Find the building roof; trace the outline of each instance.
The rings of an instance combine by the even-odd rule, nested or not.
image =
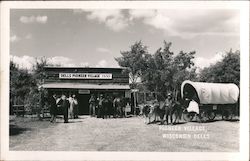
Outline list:
[[[52,68],[57,69],[75,69],[73,68],[82,69],[126,69],[126,67],[84,67],[78,66],[80,67],[74,66],[76,67],[68,66],[70,67],[56,66],[46,66],[43,68],[50,69],[54,69]]]
[[[111,89],[116,90],[116,89],[121,90],[126,90],[130,89],[129,85],[128,84],[124,85],[118,84],[95,84],[79,83],[46,83],[42,85],[43,88],[52,89],[59,89],[57,88],[62,89],[103,89],[103,90],[107,89]]]

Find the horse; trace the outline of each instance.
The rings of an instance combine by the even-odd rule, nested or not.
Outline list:
[[[168,125],[168,120],[170,116],[170,123],[173,124],[179,123],[179,122],[182,118],[183,107],[182,106],[178,101],[172,101],[171,106],[167,106],[166,102],[164,101],[156,101],[152,104],[146,104],[143,106],[142,107],[142,114],[145,120],[144,119],[144,123],[149,124],[155,122],[160,121],[161,124],[165,124],[163,123],[166,121]],[[152,117],[154,119],[151,121]],[[173,121],[173,117],[174,115],[174,119]],[[160,120],[157,119],[160,118]],[[165,116],[165,120],[164,119]]]
[[[164,117],[165,113],[165,110],[164,101],[159,101],[161,102],[156,101],[152,104],[147,104],[142,107],[142,112],[144,119],[145,117],[144,123],[150,124],[150,123],[157,122],[158,120],[158,118],[160,118],[160,122],[163,122]],[[151,122],[151,118],[153,118],[153,121]],[[148,118],[148,123],[147,121]]]
[[[144,123],[150,124],[148,123],[150,123],[150,119],[152,115],[152,111],[153,111],[151,106],[147,104],[143,106],[142,109],[142,114],[144,118]],[[147,123],[147,119],[148,117],[148,121]]]
[[[176,101],[175,101],[173,105],[173,113],[172,113],[175,117],[175,121],[174,119],[173,124],[179,123],[182,118],[182,114],[185,108],[182,106],[180,102]]]
[[[165,120],[167,123],[168,126],[169,116],[170,118],[170,124],[172,125],[178,123],[179,123],[182,118],[183,107],[182,106],[178,101],[175,101],[171,100],[171,103],[169,105],[165,104],[165,113],[166,117],[165,119],[167,120]],[[175,118],[173,121],[173,116],[175,116]]]

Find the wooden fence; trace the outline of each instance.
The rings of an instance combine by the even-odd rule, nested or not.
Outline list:
[[[38,105],[34,105],[36,106],[32,108],[29,108],[29,111],[26,107],[25,109],[25,105],[12,105],[12,108],[11,106],[14,115],[19,116],[25,117],[23,116],[26,115],[34,115],[34,114],[38,115],[38,114],[42,115],[42,119],[43,118],[49,114],[50,112],[48,107],[46,106],[43,107],[45,108],[40,109]]]

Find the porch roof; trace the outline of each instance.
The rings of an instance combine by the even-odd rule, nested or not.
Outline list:
[[[111,89],[116,90],[114,89],[125,90],[129,90],[130,88],[128,84],[95,84],[79,83],[47,83],[42,85],[43,88],[52,89],[60,89],[58,88],[67,89],[103,89],[103,90],[107,89]]]

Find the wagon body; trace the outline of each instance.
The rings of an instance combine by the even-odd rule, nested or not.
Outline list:
[[[190,92],[197,95],[199,100],[198,100],[200,104],[232,104],[237,103],[239,95],[239,90],[238,86],[232,83],[210,83],[198,82],[194,82],[187,80],[183,82],[181,86],[181,94],[183,99],[183,97],[185,92]]]
[[[187,80],[182,83],[181,88],[181,97],[185,100],[186,98],[190,99],[194,99],[199,104],[200,112],[203,117],[208,117],[209,120],[214,119],[215,115],[215,113],[221,113],[223,119],[223,113],[225,113],[225,111],[230,114],[235,113],[238,104],[239,94],[239,90],[238,86],[232,83],[212,83],[198,82],[194,82]]]

